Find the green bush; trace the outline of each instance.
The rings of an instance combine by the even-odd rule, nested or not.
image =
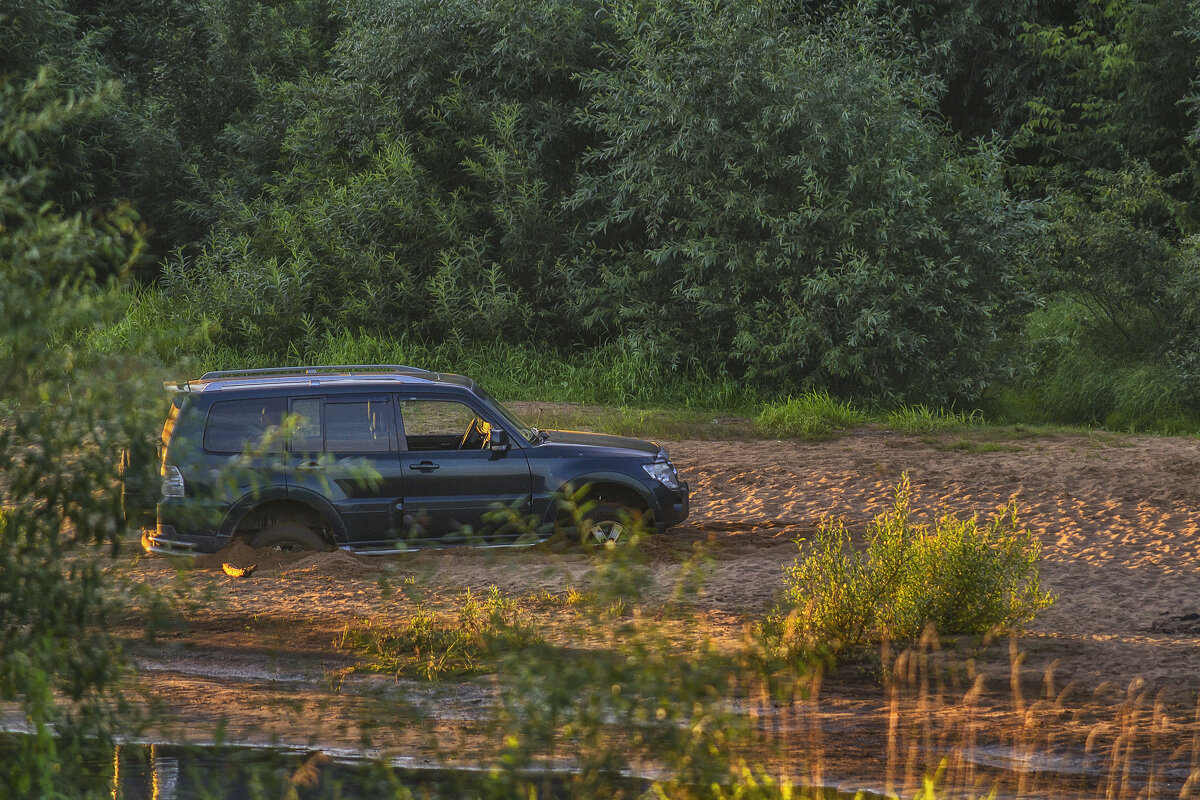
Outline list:
[[[912,489],[907,473],[896,487],[893,508],[875,518],[867,530],[864,550],[857,550],[844,522],[825,520],[812,541],[797,540],[803,554],[786,571],[784,601],[768,616],[763,629],[790,653],[809,653],[826,649],[835,654],[853,650],[869,640],[884,638],[901,642],[916,640],[929,624],[942,634],[982,634],[997,628],[1012,628],[1029,620],[1052,602],[1052,596],[1040,587],[1038,572],[1040,545],[1032,533],[1020,527],[1016,507],[1010,504],[985,522],[942,515],[927,523],[912,520]]]
[[[590,235],[579,282],[592,290],[575,299],[581,318],[649,338],[680,358],[722,356],[764,387],[783,389],[815,383],[844,394],[885,403],[975,397],[1007,367],[992,347],[1027,297],[1017,282],[1031,234],[1030,210],[1004,190],[999,151],[985,147],[965,151],[927,111],[936,104],[934,87],[909,62],[884,56],[896,31],[854,10],[806,17],[793,3],[660,0],[607,5],[614,34],[606,67],[586,74],[581,84],[589,94],[583,117],[598,139],[571,203]]]
[[[783,403],[768,403],[758,415],[755,421],[758,428],[768,434],[779,436],[797,436],[814,439],[824,438],[837,430],[848,429],[863,425],[867,420],[867,416],[848,401],[838,401],[823,390],[819,392],[809,391],[798,397],[789,397]]]

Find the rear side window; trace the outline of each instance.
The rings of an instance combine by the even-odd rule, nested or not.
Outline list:
[[[249,449],[262,448],[264,452],[277,453],[283,451],[282,440],[275,435],[263,446],[264,437],[278,429],[282,422],[286,407],[286,400],[282,398],[251,399],[214,402],[209,412],[203,439],[205,451],[217,453],[241,453]]]
[[[324,450],[322,415],[322,401],[318,398],[293,399],[291,406],[291,412],[294,418],[294,429],[292,433],[290,448],[293,453],[315,453]]]
[[[367,453],[388,452],[391,448],[390,434],[391,422],[391,405],[388,401],[379,402],[363,401],[342,403],[326,402],[324,407],[325,417],[325,437],[326,451],[332,453]]]

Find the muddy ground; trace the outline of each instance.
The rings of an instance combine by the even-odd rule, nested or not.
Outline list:
[[[645,545],[655,583],[665,596],[695,544],[707,546],[714,562],[692,612],[716,637],[734,641],[772,606],[796,543],[828,515],[861,527],[890,503],[895,482],[907,471],[924,510],[984,516],[1012,498],[1043,545],[1042,581],[1058,598],[1014,643],[956,643],[938,657],[954,664],[947,679],[882,686],[876,669],[850,668],[825,676],[819,691],[802,703],[762,712],[784,746],[783,766],[794,778],[847,787],[913,791],[921,772],[949,756],[946,784],[968,794],[1001,775],[1003,795],[1179,797],[1200,759],[1196,712],[1200,675],[1200,448],[1198,439],[1081,435],[923,438],[873,430],[818,443],[767,440],[666,442],[692,489],[691,519]],[[345,626],[403,620],[414,608],[411,589],[419,588],[425,601],[453,605],[466,589],[530,596],[587,586],[594,564],[584,552],[444,550],[371,560],[345,553],[314,554],[284,563],[264,553],[250,578],[227,577],[215,562],[182,575],[195,592],[208,594],[151,644],[139,640],[141,620],[130,620],[128,633],[144,683],[172,714],[169,734],[202,741],[220,719],[234,739],[291,742],[329,749],[357,747],[366,732],[375,747],[416,757],[469,760],[486,757],[490,742],[486,722],[493,691],[488,678],[430,684],[355,671],[356,657],[336,645]],[[362,724],[380,693],[414,702],[432,715],[419,725]],[[180,579],[163,559],[140,558],[123,573],[165,587]]]

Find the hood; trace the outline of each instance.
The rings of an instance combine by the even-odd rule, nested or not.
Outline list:
[[[628,437],[576,431],[549,430],[544,432],[550,437],[545,444],[569,445],[602,448],[625,451],[644,455],[649,458],[653,458],[660,452],[664,452],[662,447],[654,442]]]

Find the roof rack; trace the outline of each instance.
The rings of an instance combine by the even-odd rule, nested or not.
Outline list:
[[[414,375],[437,375],[437,373],[427,370],[404,365],[335,365],[228,370],[207,372],[199,380],[211,380],[223,378],[280,375],[315,375],[334,372],[387,372]]]

